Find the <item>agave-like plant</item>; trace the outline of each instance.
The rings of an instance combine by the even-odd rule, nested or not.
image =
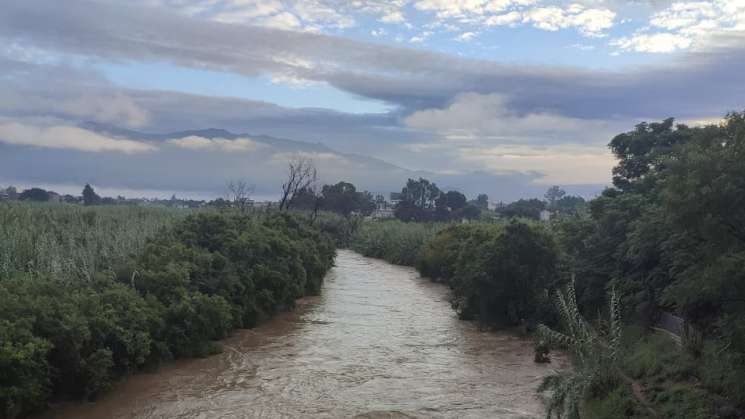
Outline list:
[[[573,278],[563,292],[556,291],[556,303],[564,329],[561,333],[542,324],[537,327],[537,336],[544,345],[569,351],[573,359],[573,369],[559,372],[545,378],[539,389],[540,392],[551,391],[547,415],[548,419],[554,418],[580,419],[580,404],[593,389],[616,380],[618,372],[617,365],[620,349],[622,328],[619,302],[615,291],[611,290],[609,297],[609,318],[608,330],[604,332],[592,327],[583,317],[577,307]]]

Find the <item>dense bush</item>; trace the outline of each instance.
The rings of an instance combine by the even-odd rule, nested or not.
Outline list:
[[[334,241],[300,217],[284,214],[244,215],[228,213],[200,213],[167,222],[148,220],[143,210],[117,208],[116,213],[124,216],[119,226],[108,208],[79,210],[61,206],[30,208],[15,206],[0,213],[13,229],[3,225],[5,234],[19,233],[17,240],[3,249],[5,260],[11,261],[0,274],[0,417],[13,417],[43,407],[50,398],[92,398],[109,387],[114,379],[143,367],[176,357],[207,355],[220,349],[213,341],[226,337],[233,328],[250,326],[281,309],[293,307],[296,298],[319,292],[323,277],[332,264],[335,253]],[[128,226],[127,222],[160,225],[157,236],[129,240],[124,236],[116,246],[96,241],[110,239],[110,232],[144,231],[142,227]],[[70,265],[81,252],[95,269],[53,269]],[[49,256],[40,254],[50,248],[57,250],[54,263],[35,263],[49,260]],[[25,230],[17,219],[25,215],[36,222]],[[48,246],[33,246],[39,243],[53,243]],[[24,269],[19,260],[28,261]]]
[[[398,264],[415,266],[423,276],[446,282],[453,290],[453,306],[463,318],[477,319],[484,322],[505,325],[514,325],[539,319],[552,324],[552,311],[547,300],[548,293],[558,282],[556,274],[558,255],[552,236],[541,226],[514,221],[505,225],[478,223],[454,225],[414,223],[405,223],[397,221],[364,223],[353,240],[353,249],[367,256],[379,258]]]
[[[505,325],[516,325],[539,320],[551,323],[549,316],[551,312],[548,295],[558,285],[556,276],[557,252],[553,239],[550,234],[541,227],[518,222],[512,222],[497,230],[491,226],[473,230],[464,243],[454,269],[455,275],[449,280],[454,296],[453,304],[462,318],[476,318],[483,322]]]

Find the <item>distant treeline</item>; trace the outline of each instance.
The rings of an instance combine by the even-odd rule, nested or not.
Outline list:
[[[0,204],[0,417],[11,418],[45,407],[49,399],[92,398],[110,386],[114,379],[173,358],[205,355],[220,350],[215,341],[228,335],[234,328],[249,327],[283,309],[294,307],[296,298],[319,292],[325,273],[332,266],[335,250],[333,238],[308,223],[307,218],[281,213],[247,215],[237,212],[202,212],[190,215],[169,210],[125,207],[44,206],[23,204]]]

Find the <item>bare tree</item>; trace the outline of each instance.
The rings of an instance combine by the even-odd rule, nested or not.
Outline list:
[[[288,163],[288,178],[282,186],[282,197],[279,206],[280,211],[289,209],[291,205],[292,200],[298,192],[305,189],[309,189],[314,186],[317,180],[317,171],[311,159],[300,157],[296,157]]]
[[[253,191],[253,187],[249,186],[247,182],[239,180],[235,181],[232,180],[227,184],[228,194],[227,200],[231,202],[233,206],[243,212],[249,208],[251,203],[250,196]]]

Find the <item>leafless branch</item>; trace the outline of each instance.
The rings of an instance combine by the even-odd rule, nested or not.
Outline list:
[[[312,160],[302,157],[296,157],[288,163],[288,175],[287,179],[282,186],[282,196],[279,207],[280,210],[286,210],[290,209],[291,203],[296,194],[300,191],[314,186],[317,180],[317,170]]]
[[[251,205],[251,201],[250,197],[253,192],[253,187],[247,184],[247,182],[239,180],[235,181],[231,180],[227,185],[228,193],[228,198],[227,200],[231,202],[233,206],[241,211],[246,211]]]

